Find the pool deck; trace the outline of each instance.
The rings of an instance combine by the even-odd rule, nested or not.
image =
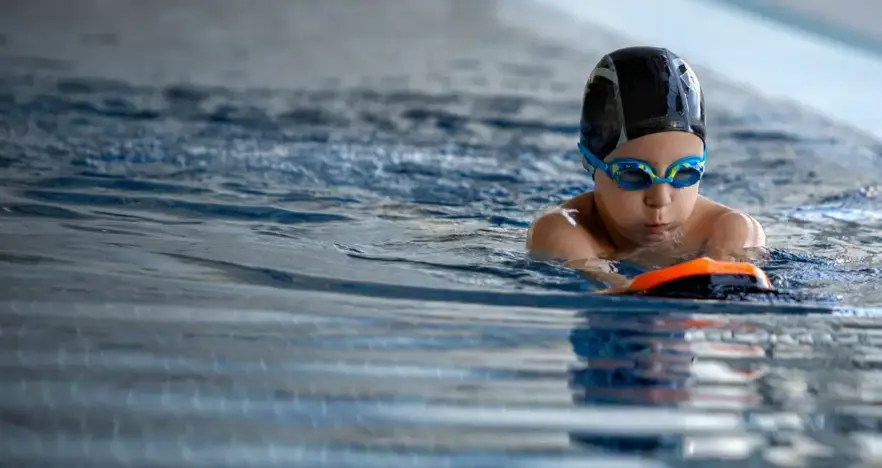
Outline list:
[[[558,12],[561,16],[577,23],[582,30],[601,28],[630,39],[633,44],[654,44],[669,47],[694,65],[711,69],[725,80],[751,89],[767,98],[798,105],[807,112],[825,116],[856,129],[878,141],[882,138],[882,100],[877,85],[882,79],[882,56],[878,52],[851,45],[845,35],[836,33],[833,22],[821,23],[816,19],[809,22],[805,9],[798,12],[745,0],[667,0],[663,2],[646,2],[642,0],[622,0],[612,3],[599,0],[535,0]],[[831,16],[841,31],[847,17],[857,23],[858,11],[849,16]],[[565,32],[550,32],[563,39]]]
[[[499,0],[427,0],[416,2],[397,0],[366,1],[338,0],[251,3],[232,0],[195,1],[81,0],[73,3],[59,0],[13,0],[0,3],[0,67],[65,75],[99,77],[152,86],[181,82],[229,87],[289,89],[342,89],[356,87],[375,89],[408,89],[429,92],[521,93],[526,94],[579,94],[585,60],[584,51],[574,52],[524,31],[507,28],[498,17]]]
[[[844,0],[833,2],[825,0],[777,0],[773,2],[765,0],[714,0],[733,5],[761,15],[792,27],[825,37],[882,56],[882,29],[879,28],[878,19],[882,11],[880,4],[864,0]]]

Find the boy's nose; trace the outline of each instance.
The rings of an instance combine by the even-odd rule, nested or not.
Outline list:
[[[644,196],[644,203],[648,206],[654,208],[664,207],[671,204],[673,188],[670,184],[662,183],[657,183],[646,189]]]

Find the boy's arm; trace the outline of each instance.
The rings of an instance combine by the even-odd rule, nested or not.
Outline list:
[[[753,217],[740,212],[732,211],[719,217],[715,223],[708,241],[705,254],[710,257],[718,260],[733,261],[748,261],[756,259],[761,251],[766,247],[767,239],[763,228]]]
[[[532,256],[545,259],[563,259],[565,267],[572,268],[578,271],[589,279],[600,281],[611,286],[616,290],[627,287],[631,282],[628,278],[616,272],[612,262],[598,258],[595,248],[595,242],[591,235],[576,222],[573,211],[561,208],[542,215],[530,227],[527,238],[527,248]]]

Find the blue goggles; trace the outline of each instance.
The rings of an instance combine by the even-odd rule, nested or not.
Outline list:
[[[599,159],[580,142],[578,142],[578,147],[584,158],[585,166],[603,171],[621,188],[629,191],[644,190],[657,183],[668,183],[677,188],[683,188],[691,186],[699,182],[703,176],[706,157],[706,149],[700,156],[694,155],[682,158],[672,163],[664,172],[664,177],[658,176],[651,165],[643,161],[627,158],[617,158],[607,163]]]

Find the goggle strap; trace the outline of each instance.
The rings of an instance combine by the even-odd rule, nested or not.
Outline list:
[[[583,167],[587,170],[593,175],[596,169],[599,169],[603,171],[607,171],[607,165],[597,157],[580,142],[577,142],[577,144],[583,157],[582,162]]]
[[[583,157],[581,162],[583,167],[593,178],[594,174],[595,176],[596,168],[591,165],[585,157]]]

